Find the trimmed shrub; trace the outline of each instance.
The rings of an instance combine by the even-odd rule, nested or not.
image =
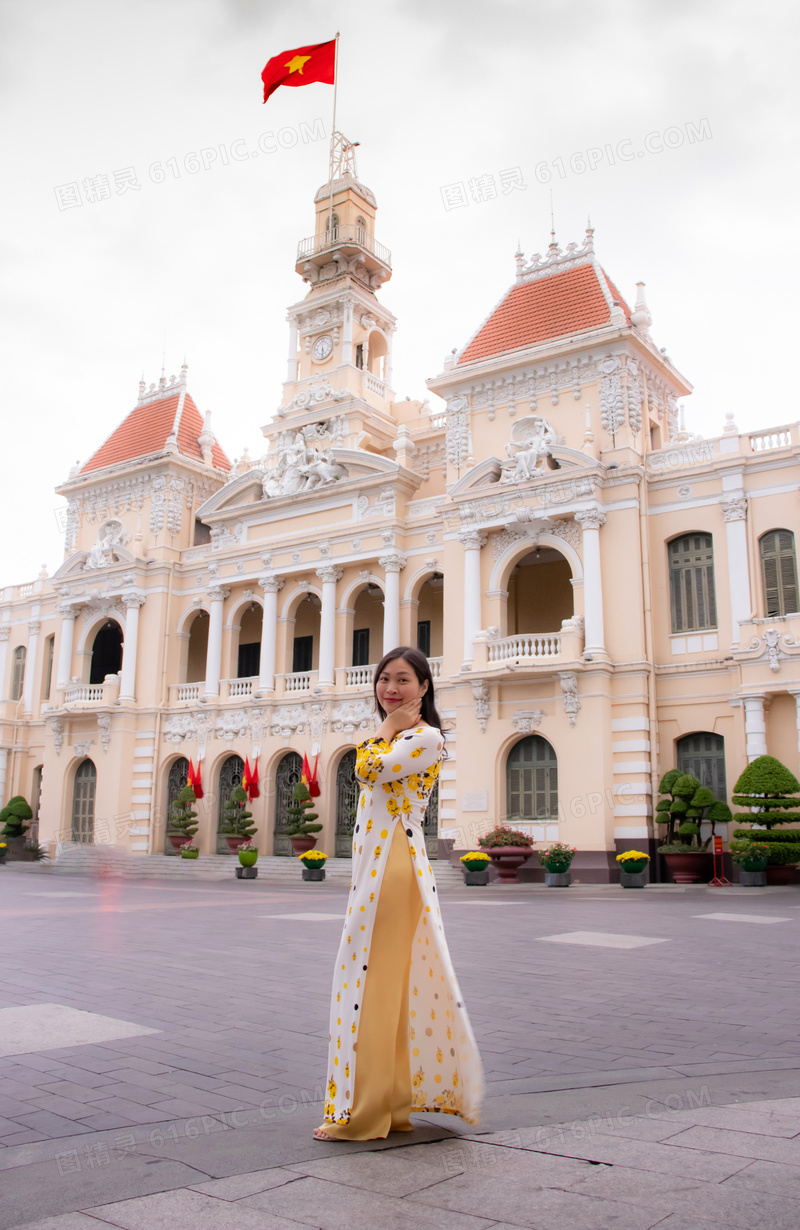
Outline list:
[[[743,772],[735,784],[733,798],[734,805],[755,809],[748,813],[736,813],[735,820],[752,820],[755,813],[758,817],[757,822],[770,828],[774,825],[800,820],[800,810],[791,811],[791,809],[800,809],[800,798],[794,797],[800,789],[800,782],[780,761],[770,756],[761,756],[752,761]]]
[[[771,843],[782,843],[791,844],[800,843],[800,829],[770,829],[736,828],[733,833],[734,838],[747,841]]]

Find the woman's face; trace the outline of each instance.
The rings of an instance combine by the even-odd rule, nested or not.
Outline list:
[[[381,673],[377,682],[376,691],[378,702],[388,715],[400,704],[423,696],[428,689],[427,679],[421,685],[412,666],[402,657],[389,662]]]

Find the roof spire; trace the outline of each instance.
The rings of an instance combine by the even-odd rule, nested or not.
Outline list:
[[[519,281],[524,273],[524,254],[521,247],[521,241],[518,237],[517,249],[515,254],[516,276]]]
[[[550,193],[551,233],[550,231],[551,240],[548,251],[554,255],[558,254],[560,250],[556,241],[554,222],[553,193],[551,188]]]

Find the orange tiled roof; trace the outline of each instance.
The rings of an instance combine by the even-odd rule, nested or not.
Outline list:
[[[81,474],[164,451],[167,440],[172,430],[180,396],[180,392],[173,392],[162,398],[137,405],[81,469]],[[181,455],[201,461],[202,453],[198,440],[204,420],[188,392],[185,396],[177,437],[178,450]],[[215,467],[230,471],[231,464],[220,446],[215,442],[211,448]]]
[[[601,267],[588,263],[574,268],[514,285],[458,358],[459,365],[530,346],[609,323],[611,311],[599,280],[602,275],[612,300],[618,300],[629,325],[631,310]]]

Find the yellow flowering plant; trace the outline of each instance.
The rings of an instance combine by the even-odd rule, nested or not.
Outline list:
[[[621,862],[623,865],[629,861],[634,862],[650,862],[650,856],[646,853],[634,850],[628,850],[616,856],[616,861]]]
[[[298,856],[303,865],[310,869],[317,869],[322,867],[327,859],[327,854],[318,850],[309,850]]]
[[[464,865],[467,871],[474,872],[480,872],[485,870],[490,861],[490,856],[482,852],[468,852],[460,857],[460,860]]]

